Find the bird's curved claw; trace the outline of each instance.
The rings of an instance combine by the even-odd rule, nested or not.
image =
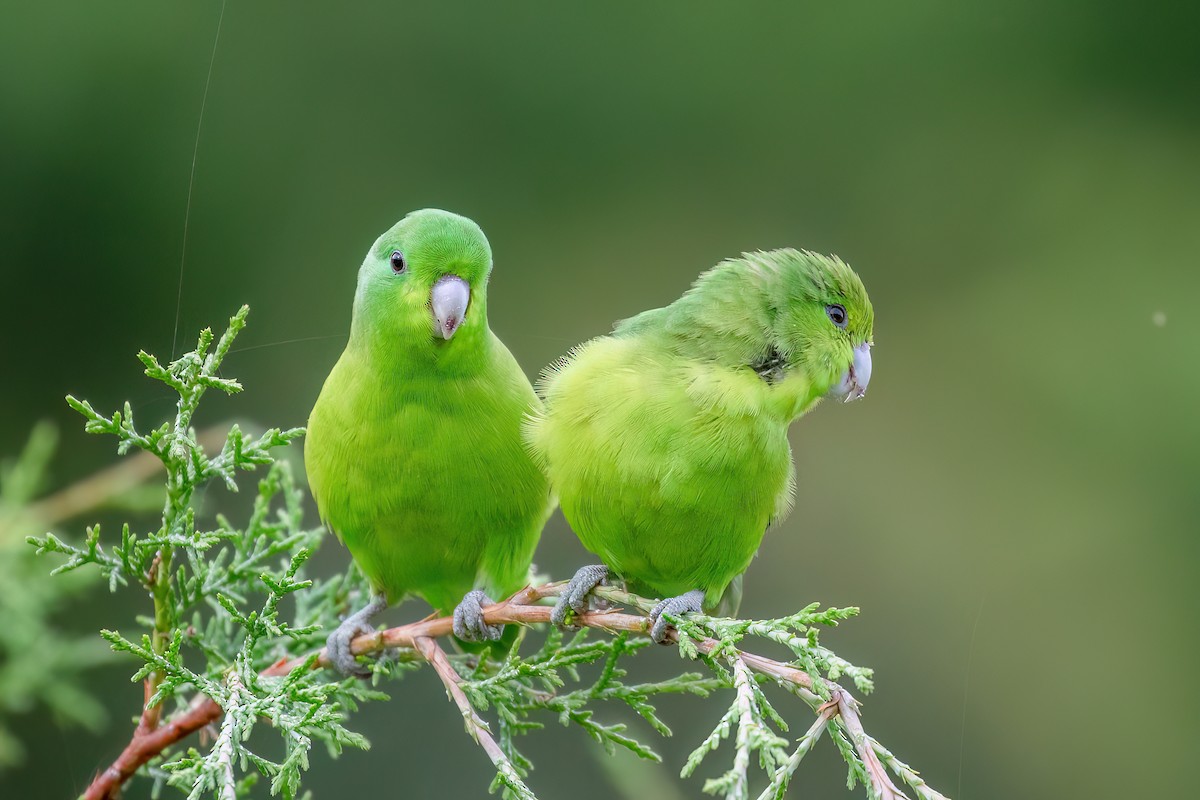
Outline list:
[[[459,639],[466,642],[496,641],[502,637],[503,625],[490,625],[484,620],[483,607],[493,605],[493,601],[482,590],[474,590],[466,594],[453,613],[453,633]]]
[[[648,616],[651,626],[649,634],[651,639],[658,644],[667,644],[667,636],[670,625],[666,619],[667,615],[678,618],[688,613],[696,613],[702,610],[705,596],[704,592],[699,590],[693,590],[682,595],[663,599],[653,607]]]
[[[327,656],[332,666],[344,676],[369,677],[372,673],[371,669],[359,663],[351,648],[351,642],[359,635],[375,632],[370,620],[387,607],[387,599],[382,595],[375,595],[368,605],[348,617],[329,635],[326,645]]]
[[[567,621],[569,616],[582,614],[587,610],[589,597],[596,587],[605,584],[608,576],[608,568],[602,564],[584,566],[578,570],[561,593],[551,613],[551,623],[562,628],[578,626],[568,626]]]

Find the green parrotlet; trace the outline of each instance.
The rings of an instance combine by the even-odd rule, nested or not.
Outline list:
[[[663,642],[668,627],[664,616],[736,605],[742,579],[770,524],[789,513],[796,483],[787,432],[789,425],[826,396],[850,400],[864,395],[870,378],[873,310],[862,282],[849,266],[835,258],[784,248],[727,260],[700,276],[680,299],[617,324],[612,334],[589,341],[546,370],[537,388],[545,406],[534,412],[524,431],[532,451],[547,473],[565,516],[585,547],[604,562],[580,569],[559,601],[552,618],[560,625],[585,609],[589,593],[613,571],[636,590],[664,598],[651,612],[652,638]]]
[[[466,641],[497,640],[502,629],[485,624],[480,608],[524,586],[539,534],[554,506],[546,478],[532,460],[521,438],[522,420],[541,408],[531,384],[510,352],[488,327],[487,284],[492,265],[491,246],[479,226],[465,217],[431,208],[411,213],[376,240],[359,270],[349,342],[325,382],[310,417],[304,455],[309,483],[324,522],[341,538],[375,590],[371,603],[345,620],[328,638],[331,663],[345,673],[363,673],[349,649],[352,638],[371,629],[372,616],[408,595],[419,595],[442,614],[453,611],[455,635]]]

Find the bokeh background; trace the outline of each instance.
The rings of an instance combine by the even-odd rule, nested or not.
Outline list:
[[[167,396],[139,375],[138,348],[168,356],[191,342],[249,302],[252,322],[226,366],[248,389],[239,399],[210,401],[201,425],[235,416],[272,425],[301,425],[345,339],[356,268],[372,239],[410,209],[436,205],[475,217],[494,244],[490,322],[530,374],[617,319],[671,301],[704,268],[740,250],[791,245],[839,254],[859,269],[877,308],[876,372],[867,402],[819,409],[792,429],[800,482],[796,513],[768,538],[748,577],[744,613],[775,616],[811,601],[862,606],[862,617],[825,636],[843,656],[877,668],[878,688],[864,710],[869,730],[956,799],[1183,796],[1200,737],[1197,667],[1200,359],[1200,16],[1195,5],[1098,2],[771,3],[765,4],[229,3],[220,32],[198,147],[181,293],[180,260],[193,151],[220,2],[42,3],[6,7],[0,40],[0,454],[17,453],[36,420],[51,419],[62,433],[52,486],[66,485],[114,461],[111,442],[87,436],[61,399],[69,391],[109,409],[128,397],[145,422],[171,411]],[[375,745],[332,762],[320,754],[306,785],[318,796],[484,797],[490,771],[431,675],[417,674],[355,720]],[[671,778],[723,708],[711,702],[667,703],[676,736],[662,745],[665,767],[610,766],[580,732],[552,728],[531,738],[532,786],[546,798],[698,796],[702,781]],[[67,728],[37,709],[19,719],[28,761],[0,775],[4,797],[72,797],[124,744],[141,694],[121,661],[88,674],[110,717],[100,734]],[[93,591],[61,618],[64,628],[132,627],[140,600]],[[838,758],[826,740],[800,771],[795,796],[844,797]],[[587,558],[558,515],[544,534],[538,565],[561,578]],[[333,543],[321,553],[325,569],[344,567],[346,552]],[[394,623],[426,613],[415,600],[389,616]]]

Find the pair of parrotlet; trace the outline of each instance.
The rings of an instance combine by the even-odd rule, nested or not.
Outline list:
[[[479,225],[454,213],[429,209],[411,213],[375,241],[359,271],[349,343],[324,384],[310,418],[305,454],[309,482],[323,521],[340,536],[375,590],[370,604],[347,618],[328,640],[329,660],[344,673],[363,673],[349,645],[381,610],[411,594],[420,596],[441,613],[453,613],[455,637],[466,642],[495,641],[503,631],[484,620],[483,608],[525,586],[539,534],[557,501],[582,543],[604,563],[578,570],[551,616],[561,626],[586,609],[590,592],[613,574],[638,592],[665,598],[650,612],[650,635],[658,642],[668,637],[667,617],[705,610],[736,608],[742,577],[770,524],[788,513],[796,481],[786,429],[825,396],[848,400],[863,396],[870,378],[873,310],[860,278],[839,259],[791,249],[747,253],[702,273],[682,298],[618,323],[612,333],[581,345],[544,372],[536,392],[512,355],[487,325],[487,290],[492,251]]]

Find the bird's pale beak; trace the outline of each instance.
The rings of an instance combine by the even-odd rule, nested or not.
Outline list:
[[[446,340],[450,340],[463,321],[470,299],[470,288],[468,283],[457,275],[449,274],[439,279],[431,291],[430,302],[435,324],[435,335]]]
[[[852,364],[837,383],[830,390],[829,395],[847,402],[861,398],[865,396],[872,370],[872,363],[870,351],[871,343],[866,343],[854,348]]]

